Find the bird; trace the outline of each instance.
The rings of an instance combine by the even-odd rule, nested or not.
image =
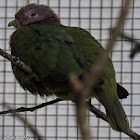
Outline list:
[[[22,7],[15,15],[15,19],[8,24],[9,27],[14,26],[16,30],[10,37],[10,41],[9,43],[11,50],[11,55],[18,57],[24,63],[31,67],[33,74],[30,74],[13,64],[11,64],[14,76],[17,80],[23,89],[28,91],[35,95],[45,96],[47,97],[52,96],[56,96],[63,100],[69,100],[73,101],[74,95],[72,94],[68,79],[68,74],[73,73],[80,79],[86,71],[90,72],[92,67],[94,68],[96,61],[98,57],[104,50],[101,44],[87,31],[79,27],[71,27],[61,24],[60,18],[58,16],[49,6],[45,5],[40,5],[33,3]],[[107,63],[99,79],[99,80],[93,88],[90,94],[90,98],[94,97],[105,107],[106,113],[109,119],[109,123],[114,130],[121,132],[129,132],[129,125],[127,117],[125,112],[119,100],[119,99],[127,98],[128,94],[127,90],[120,85],[116,81],[115,72],[112,61],[108,56]]]

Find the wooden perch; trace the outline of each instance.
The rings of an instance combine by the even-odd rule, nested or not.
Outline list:
[[[21,61],[20,61],[18,57],[13,56],[9,54],[0,48],[0,55],[9,60],[10,61],[12,61],[10,62],[14,64],[26,72],[30,74],[32,74],[32,69],[27,65]]]

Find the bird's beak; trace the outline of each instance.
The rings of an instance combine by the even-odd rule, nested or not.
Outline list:
[[[10,22],[9,21],[8,27],[14,26],[16,29],[20,29],[21,27],[20,21],[17,19],[14,20]]]

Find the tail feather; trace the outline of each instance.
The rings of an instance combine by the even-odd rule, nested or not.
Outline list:
[[[111,106],[111,111],[109,106],[108,108],[107,106],[106,110],[107,114],[110,119],[110,123],[113,125],[111,125],[113,129],[114,129],[121,132],[123,131],[124,132],[128,132],[129,128],[129,123],[128,125],[127,117],[119,101],[120,100],[115,99],[112,105]]]
[[[117,91],[119,99],[122,99],[127,98],[127,97],[129,94],[127,90],[123,87],[117,83]]]
[[[97,93],[97,98],[102,104],[105,107],[107,115],[109,118],[109,122],[112,128],[117,131],[124,132],[128,132],[129,130],[129,125],[127,119],[127,117],[124,111],[118,98],[119,97],[116,97],[112,100],[111,101],[108,97],[104,96],[103,95],[101,92],[98,95]]]

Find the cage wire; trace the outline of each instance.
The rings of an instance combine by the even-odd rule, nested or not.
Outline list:
[[[75,26],[83,28],[90,32],[104,47],[110,36],[109,29],[114,27],[114,25],[118,19],[119,12],[122,7],[124,0],[59,0],[0,0],[0,47],[9,53],[10,53],[9,40],[10,35],[16,30],[13,28],[8,28],[7,25],[10,21],[14,19],[15,14],[20,7],[29,3],[33,3],[49,5],[59,16],[61,20],[61,23],[67,26]],[[140,134],[140,64],[140,54],[136,55],[133,60],[129,58],[130,53],[133,43],[129,43],[119,37],[111,54],[111,55],[116,72],[116,76],[117,82],[126,88],[130,94],[127,98],[121,101],[124,109],[128,117],[129,123],[132,130],[139,134]],[[51,105],[47,107],[42,108],[33,112],[28,112],[20,113],[25,119],[31,123],[34,128],[38,131],[44,140],[80,140],[81,138],[80,133],[77,127],[75,112],[75,106],[72,102],[68,101],[64,101],[59,103]],[[32,94],[23,90],[15,79],[11,69],[11,65],[9,61],[0,56],[0,103],[4,102],[8,103],[11,107],[15,108],[22,107],[30,107],[44,102],[49,101],[55,98],[42,98],[33,96]],[[34,135],[30,132],[28,127],[10,114],[0,115],[0,139],[4,140],[7,139],[12,139],[15,135],[15,139],[25,139],[32,140],[36,139]],[[127,135],[112,130],[109,124],[100,119],[96,118],[94,114],[88,112],[88,121],[90,125],[92,137],[96,140],[131,140]],[[140,37],[140,0],[133,0],[129,13],[126,19],[126,24],[124,25],[123,32],[139,41]],[[104,111],[103,106],[99,104],[98,100],[92,99],[94,106]],[[7,110],[4,106],[0,106],[0,111]]]

